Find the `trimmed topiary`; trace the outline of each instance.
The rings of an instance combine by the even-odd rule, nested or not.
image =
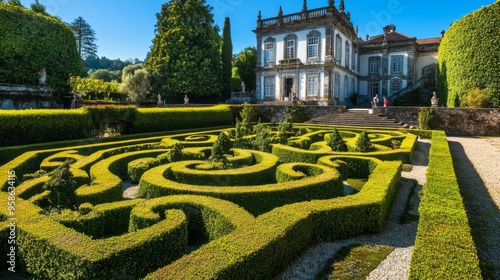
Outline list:
[[[335,133],[330,134],[330,138],[329,139],[328,144],[332,149],[334,151],[348,151],[347,146],[341,136],[337,129],[335,127],[334,132]]]
[[[372,144],[368,136],[368,133],[365,131],[363,131],[359,136],[358,140],[356,142],[356,151],[361,152],[368,152],[371,150]]]
[[[438,91],[438,95],[441,100],[446,100],[447,107],[462,106],[467,106],[467,92],[474,88],[488,88],[491,92],[489,99],[489,103],[495,107],[500,106],[500,75],[498,71],[500,68],[500,46],[498,39],[500,36],[500,1],[497,1],[490,5],[473,12],[454,22],[443,38],[439,48]]]

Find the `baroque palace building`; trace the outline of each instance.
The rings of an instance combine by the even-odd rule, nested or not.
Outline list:
[[[259,101],[290,100],[295,99],[320,104],[330,104],[347,105],[350,95],[357,93],[359,102],[368,102],[375,94],[388,97],[391,101],[418,87],[433,89],[436,83],[437,53],[441,37],[418,40],[397,32],[395,25],[388,25],[381,30],[382,34],[371,37],[366,36],[365,40],[358,37],[358,29],[350,20],[350,13],[345,11],[345,2],[341,0],[338,9],[333,5],[335,1],[329,0],[326,7],[308,10],[306,0],[304,0],[302,11],[297,13],[284,15],[281,6],[277,17],[262,19],[260,11],[256,31],[257,41],[256,96]]]

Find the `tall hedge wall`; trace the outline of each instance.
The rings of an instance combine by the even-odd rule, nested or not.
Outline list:
[[[103,135],[107,128],[112,128],[123,134],[169,131],[180,129],[211,127],[223,125],[230,125],[232,121],[232,114],[228,106],[220,105],[219,106],[198,108],[166,108],[138,109],[134,107],[112,106],[86,108],[77,110],[0,110],[0,147],[65,140],[80,139]]]
[[[443,38],[439,48],[439,70],[438,77],[439,87],[438,94],[441,99],[446,101],[448,107],[467,105],[467,91],[474,88],[487,88],[491,91],[490,102],[494,107],[500,106],[500,74],[498,69],[500,69],[500,44],[498,39],[500,36],[500,0],[496,2],[467,15],[454,23],[452,25]]]
[[[79,75],[81,67],[81,60],[76,47],[76,40],[71,29],[58,19],[38,14],[25,8],[15,6],[8,4],[0,4],[0,83],[6,83],[30,85],[38,85],[39,79],[38,72],[42,69],[46,69],[46,83],[59,93],[65,93],[69,92],[68,78],[72,75]]]
[[[83,110],[47,110],[25,110],[21,111],[7,110],[0,110],[0,147],[4,146],[17,145],[32,143],[39,143],[63,140],[80,139],[89,137],[92,127],[92,117]]]

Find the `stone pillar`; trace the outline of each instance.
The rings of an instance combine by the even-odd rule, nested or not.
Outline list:
[[[380,95],[378,96],[387,96],[388,92],[389,71],[389,55],[386,49],[383,53],[382,55],[381,64],[382,71],[381,76],[382,83],[380,86]]]
[[[332,43],[334,31],[334,28],[332,24],[331,24],[326,28],[325,41],[326,41],[325,48],[325,62],[332,62],[333,60],[332,48],[333,49]]]

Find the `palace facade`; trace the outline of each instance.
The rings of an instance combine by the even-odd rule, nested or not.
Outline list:
[[[256,97],[260,101],[287,100],[295,99],[321,104],[347,104],[351,95],[356,93],[360,102],[368,101],[376,94],[387,97],[392,100],[413,88],[423,86],[431,88],[435,86],[435,79],[437,67],[437,52],[441,37],[418,40],[414,37],[409,37],[396,31],[396,26],[388,25],[381,30],[382,34],[362,39],[358,37],[358,30],[350,20],[350,13],[345,11],[345,1],[341,0],[338,9],[334,5],[335,1],[329,0],[326,7],[308,10],[306,0],[304,1],[302,12],[284,15],[281,6],[277,17],[262,19],[259,11],[256,31],[257,39]]]

